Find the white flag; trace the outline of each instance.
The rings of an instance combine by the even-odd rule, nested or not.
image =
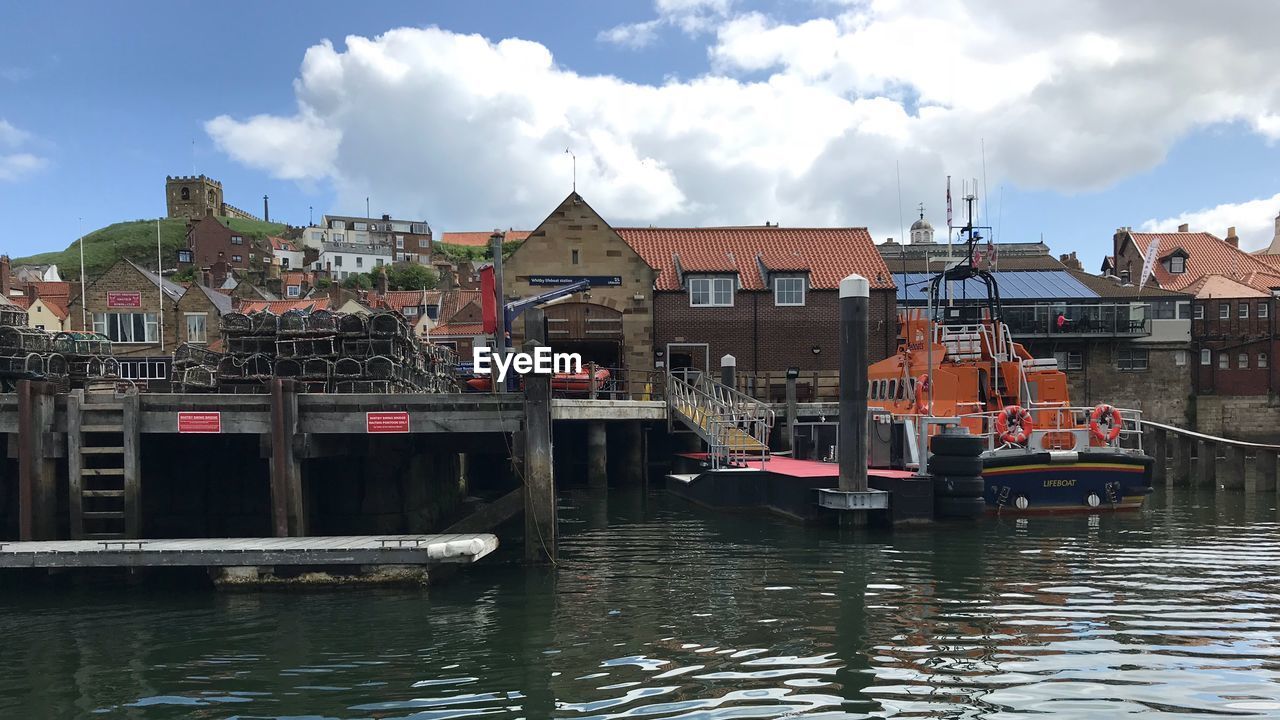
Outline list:
[[[1154,238],[1148,247],[1145,257],[1139,284],[1139,291],[1144,286],[1146,281],[1151,275],[1154,270],[1155,263],[1158,256],[1160,242],[1158,238]]]

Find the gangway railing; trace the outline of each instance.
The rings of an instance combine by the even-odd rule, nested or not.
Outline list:
[[[743,466],[753,463],[763,464],[769,456],[768,438],[775,421],[775,413],[768,405],[730,387],[712,380],[707,374],[698,372],[685,375],[672,374],[667,381],[668,413],[688,427],[706,443],[712,468]]]

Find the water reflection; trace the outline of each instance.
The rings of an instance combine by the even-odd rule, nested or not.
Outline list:
[[[1158,494],[1143,515],[1006,520],[864,536],[809,530],[753,517],[712,515],[658,495],[614,491],[604,511],[589,493],[565,495],[563,560],[553,571],[490,564],[426,593],[216,594],[154,587],[0,594],[0,717],[122,717],[543,718],[984,717],[1101,717],[1154,710],[1168,717],[1279,717],[1280,547],[1273,497]]]

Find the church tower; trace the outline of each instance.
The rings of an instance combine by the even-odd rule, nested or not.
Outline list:
[[[919,244],[934,244],[934,230],[932,225],[928,221],[924,219],[924,212],[923,203],[919,207],[919,219],[913,223],[910,229],[910,244],[914,245]]]
[[[220,216],[226,215],[222,186],[220,182],[202,175],[197,176],[166,176],[166,197],[167,217],[197,219],[202,218],[209,214]]]

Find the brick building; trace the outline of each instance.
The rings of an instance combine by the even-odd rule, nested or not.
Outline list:
[[[452,348],[457,354],[460,361],[467,362],[471,361],[474,338],[483,334],[483,321],[480,292],[476,290],[447,290],[440,293],[438,315],[438,322],[428,330],[429,339],[433,343]]]
[[[262,250],[256,248],[252,238],[233,230],[211,214],[188,223],[185,248],[179,250],[177,259],[179,268],[194,267],[197,271],[223,267],[246,272],[259,260],[258,255]],[[220,271],[213,278],[214,285],[221,285],[225,279],[225,271]],[[270,251],[266,250],[266,261],[270,261]]]
[[[389,249],[389,262],[430,263],[432,248],[432,230],[427,222],[422,220],[399,220],[385,214],[379,218],[327,215],[322,219],[322,224],[305,228],[301,235],[301,242],[303,246],[321,250],[327,245],[356,246],[372,246]]]

